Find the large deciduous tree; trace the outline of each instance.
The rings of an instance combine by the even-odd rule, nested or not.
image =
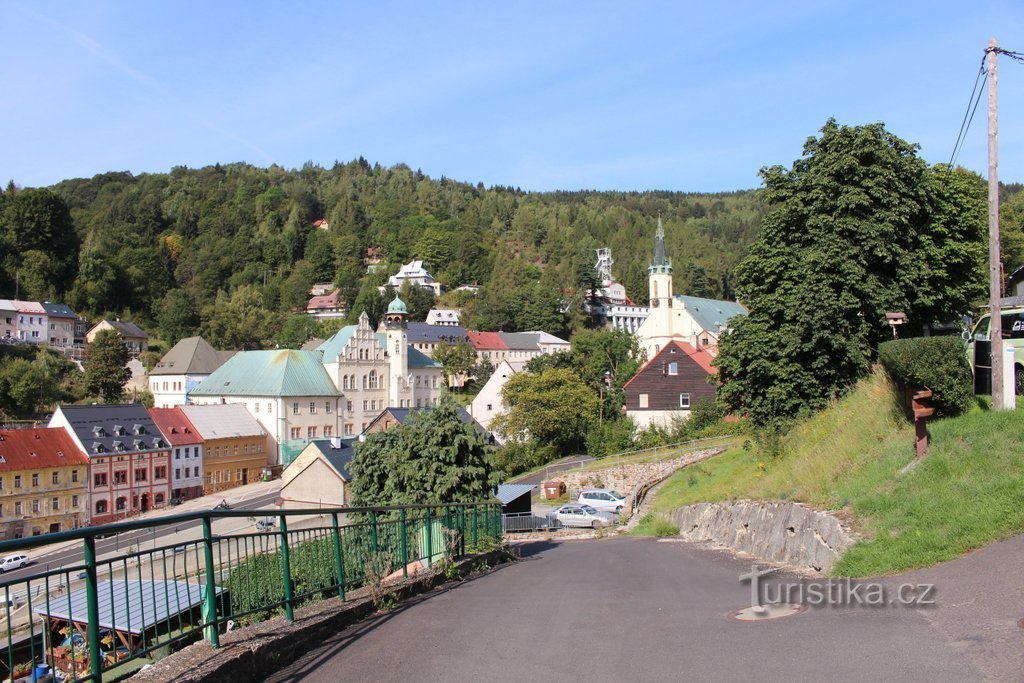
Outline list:
[[[371,434],[359,445],[351,465],[353,503],[359,506],[371,506],[405,504],[444,504],[458,502],[477,502],[489,499],[498,479],[492,463],[492,449],[484,435],[471,424],[463,424],[452,402],[442,401],[437,407],[417,412],[410,423],[396,426],[384,432]]]
[[[750,315],[733,319],[733,329],[720,340],[719,396],[730,409],[748,414],[759,425],[784,422],[839,395],[867,371],[879,341],[891,335],[884,315],[889,311],[904,311],[909,317],[908,331],[964,313],[981,286],[984,224],[983,188],[974,174],[940,167],[932,169],[916,155],[917,147],[888,132],[882,124],[847,127],[829,119],[818,137],[807,140],[803,156],[788,170],[778,166],[764,169],[765,199],[772,207],[763,222],[761,235],[736,271],[738,296],[748,306]]]
[[[572,370],[561,368],[550,368],[536,374],[526,372],[513,375],[502,389],[502,399],[508,410],[495,418],[492,427],[510,442],[534,441],[540,444],[551,444],[564,453],[581,448],[584,443],[587,429],[590,424],[599,422],[599,396]]]
[[[84,384],[87,394],[101,398],[105,403],[119,403],[125,396],[124,384],[132,376],[127,367],[129,355],[122,336],[116,330],[101,330],[87,346],[86,353]]]

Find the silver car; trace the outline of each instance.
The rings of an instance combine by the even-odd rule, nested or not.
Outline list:
[[[550,513],[550,516],[566,527],[585,527],[596,528],[613,526],[616,522],[616,516],[612,513],[599,511],[588,505],[577,504],[564,505]]]
[[[596,509],[601,511],[621,513],[626,504],[625,496],[615,490],[605,489],[588,489],[581,491],[577,502],[580,504],[586,504]]]

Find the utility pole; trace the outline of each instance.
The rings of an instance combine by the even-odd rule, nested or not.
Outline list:
[[[1002,286],[999,229],[998,160],[997,80],[997,42],[993,36],[986,51],[986,64],[988,85],[988,176],[989,244],[990,319],[992,408],[998,411],[1004,409],[1003,345],[1002,336],[1001,305]]]

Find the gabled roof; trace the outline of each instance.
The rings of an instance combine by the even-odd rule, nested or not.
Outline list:
[[[39,428],[35,429],[0,430],[0,472],[85,465],[89,465],[89,460],[78,448],[71,436],[62,428]]]
[[[59,303],[42,302],[42,306],[50,318],[59,318],[78,319],[77,315],[70,307],[65,304]]]
[[[339,308],[339,303],[344,305],[344,300],[341,296],[341,289],[335,289],[326,295],[315,296],[310,299],[307,305],[307,310],[328,309]]]
[[[375,423],[382,419],[386,415],[390,415],[398,424],[408,424],[416,415],[424,413],[432,409],[432,405],[421,408],[399,408],[391,407],[387,408],[383,411],[368,424],[364,432],[369,431]],[[480,431],[485,431],[465,409],[460,406],[456,406],[456,412],[460,420],[464,424],[470,424]]]
[[[15,310],[20,313],[39,314],[45,314],[46,312],[42,305],[38,302],[17,300],[11,300]]]
[[[683,303],[684,307],[702,329],[716,333],[723,327],[727,326],[730,319],[737,315],[747,315],[747,309],[737,302],[702,298],[684,295],[676,295],[675,299]]]
[[[355,439],[314,439],[309,442],[307,448],[311,447],[315,448],[338,474],[346,481],[351,481],[352,477],[348,467],[355,454]]]
[[[234,355],[236,351],[219,351],[215,349],[200,336],[182,339],[170,349],[149,373],[151,375],[160,375],[211,374]]]
[[[324,368],[320,351],[278,350],[246,351],[237,353],[190,392],[191,396],[222,396],[226,395],[270,397],[309,396],[335,396],[339,393]]]
[[[248,411],[243,404],[215,404],[211,405],[192,405],[178,406],[203,440],[244,437],[265,436],[266,432],[262,426]]]
[[[407,330],[409,343],[438,343],[442,341],[452,344],[456,344],[460,341],[469,341],[466,330],[458,325],[445,326],[431,325],[424,322],[409,322]]]
[[[106,404],[102,405],[64,405],[56,408],[67,420],[75,434],[76,438],[89,456],[107,456],[121,452],[137,452],[167,449],[168,445],[146,408],[141,404]]]
[[[675,340],[672,340],[651,359],[641,367],[633,377],[625,383],[624,388],[629,386],[634,380],[654,365],[676,360],[681,353],[694,362],[709,374],[717,374],[717,368],[712,365],[714,357],[704,349],[697,349],[688,343]]]
[[[521,333],[526,334],[535,335],[537,344],[551,344],[570,345],[569,341],[561,339],[554,335],[543,331],[529,331]]]
[[[535,351],[539,349],[538,342],[538,337],[533,333],[507,333],[503,332],[498,334],[509,350],[526,350]]]
[[[5,299],[0,299],[0,310],[12,311],[16,311],[13,301]]]
[[[105,323],[120,333],[122,337],[131,338],[137,338],[148,339],[147,333],[133,323],[118,320],[110,321],[105,319],[89,330],[90,335],[97,327]]]
[[[521,496],[530,494],[538,486],[533,484],[501,484],[497,486],[495,495],[503,505],[507,505]]]
[[[349,325],[342,328],[330,338],[319,345],[316,350],[322,353],[322,361],[325,363],[336,362],[345,347],[354,335],[359,325]]]
[[[183,446],[203,443],[203,438],[184,414],[176,408],[148,408],[150,415],[165,439],[173,446]]]
[[[477,350],[507,350],[508,348],[499,333],[493,332],[488,332],[466,331],[469,337],[471,342]]]

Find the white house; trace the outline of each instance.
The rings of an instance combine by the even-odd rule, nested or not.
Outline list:
[[[414,260],[409,263],[402,266],[397,274],[389,277],[388,285],[396,289],[400,289],[406,282],[413,286],[417,286],[427,288],[432,290],[437,297],[441,294],[441,284],[434,279],[431,275],[423,266],[423,260]],[[382,287],[381,289],[382,293],[386,289]]]
[[[428,313],[425,321],[427,325],[438,326],[460,326],[461,309],[431,309]]]
[[[334,438],[311,441],[283,472],[279,504],[285,509],[295,509],[329,507],[341,507],[350,504],[348,485],[351,480],[349,464],[354,456],[353,441]]]
[[[485,429],[490,431],[493,419],[503,411],[501,392],[508,380],[517,372],[507,360],[502,360],[497,366],[491,376],[471,403],[469,410],[470,415]]]
[[[154,406],[164,408],[187,404],[190,392],[234,355],[235,351],[218,351],[202,338],[197,336],[183,339],[173,346],[148,374],[148,386],[154,397]]]
[[[38,302],[14,300],[12,302],[17,313],[17,338],[26,342],[42,344],[46,344],[48,339],[48,318],[45,308]]]

